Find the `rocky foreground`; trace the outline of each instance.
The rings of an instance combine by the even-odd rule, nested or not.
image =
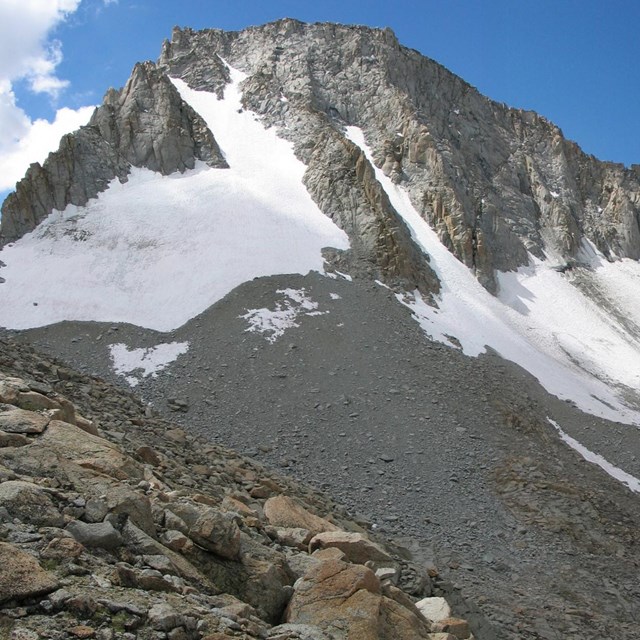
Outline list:
[[[452,616],[447,601],[439,596],[448,589],[435,567],[413,563],[407,552],[375,538],[365,523],[350,520],[345,510],[326,497],[219,446],[209,444],[154,416],[139,400],[97,379],[80,374],[3,339],[0,349],[0,638],[27,640],[39,638],[112,638],[187,639],[265,638],[288,640],[472,638],[468,622]]]

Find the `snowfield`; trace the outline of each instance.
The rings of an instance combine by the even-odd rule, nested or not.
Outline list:
[[[292,273],[305,274],[312,270],[323,272],[322,247],[345,249],[349,246],[346,234],[318,209],[301,182],[306,167],[295,158],[291,144],[277,137],[275,129],[266,130],[251,112],[241,111],[239,84],[245,75],[232,69],[232,83],[226,87],[225,100],[218,100],[213,93],[191,91],[183,81],[174,81],[183,96],[206,120],[231,168],[214,170],[201,163],[189,173],[165,176],[143,169],[134,169],[124,185],[114,180],[106,191],[83,207],[68,206],[63,212],[53,212],[36,230],[0,251],[0,276],[7,281],[0,284],[0,326],[21,330],[67,320],[125,322],[165,332],[177,328],[218,301],[237,286],[256,277]]]
[[[481,286],[471,272],[443,246],[436,234],[414,208],[405,190],[394,183],[374,164],[362,130],[356,127],[347,127],[346,136],[363,150],[374,167],[377,179],[386,191],[391,203],[408,225],[417,244],[431,256],[431,263],[442,285],[436,308],[427,304],[417,292],[398,296],[399,300],[412,309],[415,318],[431,338],[456,348],[456,339],[466,355],[477,356],[490,348],[529,371],[552,394],[575,403],[583,411],[611,420],[640,425],[640,408],[628,405],[618,390],[625,387],[637,396],[640,386],[640,264],[628,259],[609,264],[591,246],[585,245],[583,259],[589,261],[593,268],[563,274],[553,268],[552,260],[542,262],[530,256],[530,265],[515,272],[498,274],[499,292],[495,298]],[[604,306],[600,306],[582,292],[587,289]]]

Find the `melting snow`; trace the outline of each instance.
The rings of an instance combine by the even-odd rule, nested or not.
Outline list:
[[[154,376],[183,354],[187,352],[189,347],[189,342],[175,342],[160,344],[154,347],[146,348],[130,349],[124,343],[110,344],[110,352],[114,370],[119,375],[123,375],[131,386],[136,386],[143,377]]]
[[[634,492],[640,493],[640,480],[610,463],[603,457],[589,450],[562,430],[558,423],[547,417],[548,422],[555,427],[563,441],[578,452],[583,458],[589,462],[597,465],[603,469],[607,474],[624,484]]]
[[[348,248],[348,236],[317,208],[301,182],[306,167],[295,157],[291,144],[277,137],[274,128],[266,130],[251,112],[242,111],[239,84],[245,75],[231,69],[232,83],[226,88],[224,101],[212,93],[193,91],[181,80],[174,81],[184,99],[207,121],[231,168],[214,170],[201,163],[193,171],[165,176],[143,169],[134,169],[124,185],[114,180],[106,191],[83,207],[68,206],[63,212],[53,212],[36,230],[0,251],[0,260],[6,264],[0,271],[0,327],[25,329],[67,320],[125,322],[162,331],[173,330],[209,307],[239,285],[259,276],[324,270],[322,247]]]
[[[303,288],[299,290],[288,288],[277,290],[278,294],[283,294],[285,299],[281,302],[277,302],[273,310],[265,308],[255,309],[248,309],[246,314],[239,316],[248,322],[250,326],[246,331],[263,334],[268,342],[273,343],[284,334],[287,329],[300,326],[297,321],[300,316],[314,316],[328,314],[328,311],[317,311],[319,304],[309,298]]]
[[[471,272],[443,246],[436,234],[414,208],[405,190],[391,181],[374,163],[377,178],[385,190],[392,204],[408,225],[416,242],[429,255],[442,287],[435,307],[428,305],[417,292],[398,298],[413,310],[415,318],[430,337],[451,346],[460,345],[466,355],[477,356],[490,348],[529,371],[550,392],[564,399],[571,399],[584,411],[612,420],[640,425],[640,413],[626,405],[616,390],[616,385],[623,385],[637,391],[640,386],[640,264],[630,260],[608,263],[591,250],[592,272],[581,271],[588,284],[598,291],[600,299],[607,299],[607,307],[617,309],[614,315],[599,307],[572,284],[571,273],[560,273],[544,262],[531,257],[529,266],[514,272],[498,274],[499,294],[495,298],[481,286]],[[347,127],[347,136],[364,151],[373,163],[363,132],[358,127]]]

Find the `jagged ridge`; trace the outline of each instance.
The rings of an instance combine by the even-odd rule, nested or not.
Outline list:
[[[101,106],[96,109],[88,125],[62,138],[59,150],[51,154],[42,166],[37,163],[32,164],[25,177],[3,204],[0,231],[0,246],[16,239],[32,230],[54,209],[62,210],[69,204],[81,206],[106,188],[111,180],[117,177],[122,182],[126,181],[131,166],[148,168],[164,175],[194,167],[196,159],[204,161],[212,167],[222,168],[227,166],[215,139],[199,115],[181,99],[179,93],[164,74],[150,62],[136,65],[125,87],[119,91],[112,89],[108,91]]]
[[[148,63],[138,67],[120,95],[110,92],[89,125],[66,139],[44,166],[34,165],[3,206],[2,239],[5,243],[33,228],[52,209],[87,202],[115,176],[124,179],[127,163],[168,173],[190,167],[196,157],[220,167],[224,161],[202,122],[175,95],[164,73],[184,79],[191,87],[221,94],[230,77],[221,57],[250,75],[244,84],[244,104],[294,143],[297,155],[309,166],[304,183],[322,210],[350,234],[356,263],[404,286],[437,292],[438,282],[422,254],[376,184],[359,149],[343,137],[345,124],[362,127],[379,166],[408,189],[415,206],[437,231],[441,240],[492,291],[496,290],[495,270],[511,270],[527,263],[529,253],[570,265],[579,260],[583,239],[589,239],[606,257],[640,258],[640,167],[600,162],[563,137],[559,129],[535,113],[512,109],[491,101],[437,63],[399,44],[392,31],[331,24],[307,24],[288,19],[240,31],[174,29],[172,40],[164,43],[157,70]]]

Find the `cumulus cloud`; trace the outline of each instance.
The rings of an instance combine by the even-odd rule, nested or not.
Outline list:
[[[77,9],[81,0],[3,0],[0,4],[0,81],[14,82],[19,79],[26,79],[33,91],[55,95],[67,84],[55,76],[55,71],[62,58],[61,46],[59,42],[49,38],[52,29]]]
[[[9,144],[0,145],[0,192],[14,188],[16,182],[22,178],[30,164],[34,162],[43,162],[49,153],[57,148],[61,137],[87,123],[93,111],[94,107],[89,106],[75,110],[67,108],[59,109],[53,122],[42,119],[18,123],[22,126],[22,133]],[[0,139],[4,139],[3,134],[3,123],[0,106]]]
[[[76,110],[65,108],[59,110],[53,122],[42,120],[33,121],[17,103],[13,87],[15,81],[24,81],[31,92],[47,94],[55,100],[68,85],[68,81],[57,76],[55,71],[62,60],[62,44],[49,36],[54,28],[76,11],[82,0],[0,0],[0,191],[13,187],[15,183],[24,173],[31,162],[42,162],[50,150],[57,148],[60,137],[84,124],[88,119],[92,108],[87,107]]]

